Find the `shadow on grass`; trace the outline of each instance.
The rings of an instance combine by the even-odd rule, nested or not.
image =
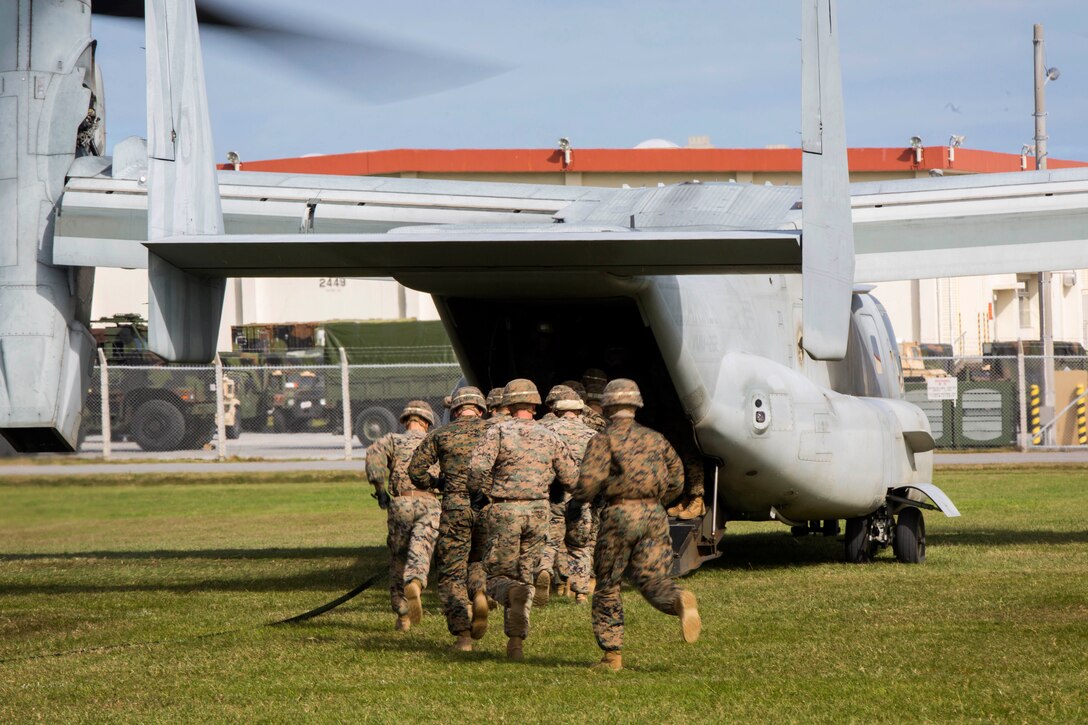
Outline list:
[[[228,560],[307,559],[348,557],[363,552],[386,551],[385,547],[331,547],[281,548],[247,549],[164,550],[134,551],[95,551],[52,553],[45,552],[0,554],[0,561],[29,561],[45,559],[71,560],[92,559],[120,560],[193,559]]]
[[[356,646],[358,650],[370,653],[388,652],[393,653],[417,652],[439,662],[459,663],[468,661],[479,662],[508,662],[504,651],[478,650],[468,653],[452,650],[453,638],[436,646],[433,640],[413,636],[411,632],[401,633],[392,631],[390,623],[390,631],[377,632],[371,631],[360,631]],[[584,658],[566,657],[548,646],[546,635],[535,638],[531,636],[526,640],[524,665],[538,665],[584,669],[587,664]],[[506,639],[500,627],[489,631],[485,638],[496,638],[505,644]]]
[[[749,569],[773,569],[844,562],[844,546],[842,537],[827,537],[816,535],[795,538],[786,533],[757,533],[731,536],[727,534],[723,540],[721,557],[703,564],[702,569],[740,568]],[[927,547],[960,546],[1006,546],[1088,544],[1088,531],[1068,531],[1008,529],[980,529],[944,532],[927,536]],[[873,560],[875,564],[895,563],[890,547]]]
[[[141,583],[112,583],[108,581],[109,571],[104,572],[100,581],[75,583],[62,581],[59,574],[51,582],[19,583],[6,583],[0,587],[0,594],[10,595],[41,594],[152,592],[158,591],[180,593],[221,592],[276,592],[306,590],[326,591],[331,587],[341,586],[345,589],[376,574],[384,574],[388,568],[386,547],[357,547],[343,550],[339,556],[357,555],[355,561],[346,566],[278,577],[264,576],[246,576],[244,571],[231,571],[238,575],[212,579],[190,579]],[[255,550],[255,556],[210,556],[205,558],[243,562],[249,560],[272,560],[278,557],[259,555],[272,550]],[[311,557],[306,554],[307,549],[291,550],[281,558],[298,560],[328,556],[332,554],[321,554]],[[164,552],[179,555],[171,558],[186,559],[191,552]],[[143,556],[144,552],[135,552],[137,559],[155,560],[155,556]],[[61,558],[81,559],[90,557],[86,555],[61,555]],[[122,562],[128,558],[123,552],[116,552],[115,560]],[[370,589],[382,589],[387,586],[380,579]],[[125,570],[125,579],[131,578],[131,571]]]

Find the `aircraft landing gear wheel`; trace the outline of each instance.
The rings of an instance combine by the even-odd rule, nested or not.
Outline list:
[[[847,562],[860,564],[872,561],[873,547],[870,539],[871,521],[869,517],[846,519],[845,540],[845,557]]]
[[[821,525],[820,532],[823,536],[830,537],[837,536],[840,532],[839,524],[837,520],[824,520]]]
[[[893,549],[897,559],[903,563],[921,564],[925,561],[926,550],[924,517],[920,509],[913,507],[907,507],[900,512],[897,519],[893,544]]]

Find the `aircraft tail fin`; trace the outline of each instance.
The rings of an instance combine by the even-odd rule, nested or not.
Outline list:
[[[148,122],[148,240],[155,240],[173,236],[222,234],[223,222],[194,0],[145,0]],[[151,254],[149,260],[149,344],[152,350],[170,361],[205,362],[214,357],[226,280],[207,280],[178,269]]]
[[[854,249],[841,76],[834,0],[802,0],[802,207],[803,347],[814,358],[824,360],[842,359],[846,351],[854,270]]]

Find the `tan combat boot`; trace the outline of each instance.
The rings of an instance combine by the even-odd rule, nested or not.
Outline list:
[[[472,605],[471,638],[477,640],[481,639],[486,633],[488,626],[489,605],[487,595],[481,591],[476,593]]]
[[[523,661],[523,638],[519,637],[509,637],[507,645],[507,658],[514,661]]]
[[[569,596],[569,586],[567,580],[560,580],[557,586],[557,596],[562,597]]]
[[[666,509],[666,513],[668,517],[673,518],[677,517],[683,509],[684,505],[683,501],[679,501],[674,505]]]
[[[684,642],[693,643],[698,639],[701,630],[701,619],[697,607],[697,602],[694,594],[686,590],[681,590],[677,597],[676,608],[680,620]]]
[[[535,594],[533,600],[533,604],[537,606],[543,606],[547,604],[550,598],[551,582],[551,574],[547,571],[541,571],[536,575],[535,586]]]
[[[410,620],[407,615],[401,615],[396,618],[395,630],[399,632],[406,632],[410,630],[411,624]]]
[[[421,599],[422,589],[422,583],[417,579],[413,579],[405,586],[404,595],[408,608],[408,617],[412,624],[419,624],[423,616],[423,612]]]
[[[681,520],[692,520],[706,515],[706,507],[702,497],[698,496],[691,499],[685,507],[679,512],[678,517]]]
[[[590,669],[596,672],[619,672],[622,668],[622,656],[620,650],[614,651],[605,651],[601,661],[592,665]]]
[[[457,639],[453,647],[456,651],[471,652],[473,647],[473,640],[469,631],[465,631],[457,633]]]
[[[579,592],[575,594],[575,600],[576,604],[583,605],[587,603],[588,599],[587,594]]]
[[[596,584],[597,582],[595,578],[590,578],[588,585],[588,594],[592,594],[595,592]]]
[[[506,621],[510,631],[526,633],[528,631],[529,621],[530,587],[524,584],[518,584],[511,587],[507,596]],[[520,637],[518,647],[520,653]]]

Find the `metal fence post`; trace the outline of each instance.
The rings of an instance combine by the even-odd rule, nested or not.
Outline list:
[[[111,457],[111,435],[109,394],[108,365],[102,348],[98,348],[97,352],[100,366],[100,378],[101,400],[100,409],[103,446],[102,456],[105,461]]]
[[[341,366],[341,386],[344,440],[344,460],[348,461],[352,460],[352,423],[348,359],[344,348],[340,346],[339,351]]]
[[[1018,447],[1019,451],[1027,451],[1029,440],[1027,412],[1027,394],[1024,349],[1023,342],[1019,341],[1017,345],[1017,354],[1019,418]]]
[[[216,446],[219,460],[225,459],[226,455],[226,441],[227,439],[225,427],[224,404],[223,371],[222,363],[220,357],[217,353],[214,359],[215,385],[216,387],[216,413],[215,417],[216,425]]]

